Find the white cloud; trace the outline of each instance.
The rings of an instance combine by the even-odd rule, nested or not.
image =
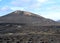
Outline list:
[[[25,6],[31,3],[28,3],[32,0],[14,0],[10,2],[12,3],[11,4],[14,6]]]
[[[39,8],[43,3],[49,1],[47,0],[13,0],[12,2],[11,0],[11,4],[14,6],[19,7],[24,7],[35,8]]]
[[[4,11],[2,12],[7,11],[11,9],[7,6],[5,6],[1,8],[0,11],[0,12],[2,11]]]
[[[60,6],[57,6],[53,5],[53,6],[46,8],[49,10],[57,10],[55,11],[59,10],[60,12]]]
[[[35,0],[35,3],[31,4],[29,7],[29,8],[38,9],[42,6],[42,4],[48,1],[49,0]]]
[[[60,12],[45,12],[45,16],[44,14],[41,15],[47,18],[49,18],[55,20],[59,20],[60,18]],[[44,13],[44,12],[43,11],[43,13]]]
[[[47,0],[37,0],[38,2],[43,3],[49,1]]]
[[[33,4],[28,7],[30,8],[36,9],[40,8],[41,4],[35,3],[37,4]]]
[[[30,2],[32,0],[21,0],[24,2]]]
[[[0,16],[2,16],[6,14],[11,12],[13,10],[7,6],[2,6],[4,7],[0,8]]]
[[[11,8],[13,11],[18,10],[25,10],[25,8],[19,7],[11,7]]]

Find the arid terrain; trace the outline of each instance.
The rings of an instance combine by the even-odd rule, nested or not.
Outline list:
[[[21,11],[17,10],[18,11],[15,11],[6,15],[0,17],[0,43],[60,43],[60,23],[50,19],[42,17],[42,16],[29,12],[25,11]]]

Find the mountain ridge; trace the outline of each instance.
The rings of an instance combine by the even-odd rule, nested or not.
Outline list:
[[[30,12],[17,10],[18,11],[15,11],[6,15],[5,15],[1,17],[0,18],[0,23],[24,23],[30,25],[37,25],[35,26],[40,25],[48,25],[46,26],[51,25],[60,25],[59,23],[54,21],[50,19],[45,18],[41,16]]]
[[[46,32],[48,32],[46,33],[51,32],[57,33],[55,32],[60,29],[60,23],[54,21],[50,19],[47,19],[43,17],[33,13],[22,11],[18,11],[18,13],[14,11],[14,12],[8,14],[4,16],[0,17],[0,32],[1,34],[4,33],[2,34],[7,33],[5,34],[10,33],[24,33],[37,32],[43,32],[41,33]]]

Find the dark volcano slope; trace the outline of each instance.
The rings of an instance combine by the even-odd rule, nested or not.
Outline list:
[[[60,27],[59,28],[60,24],[58,22],[56,22],[50,19],[45,18],[41,16],[29,12],[26,12],[26,11],[20,11],[18,10],[18,11],[15,11],[4,16],[0,17],[0,33],[16,33],[16,32],[36,32],[37,31],[38,32],[38,31],[47,31],[47,28],[49,30],[52,29],[52,32],[53,30],[55,31],[57,29],[57,27],[54,27],[54,26],[58,26],[58,30]],[[44,26],[46,26],[45,28]],[[54,28],[53,27],[54,27]],[[45,30],[46,29],[46,30]],[[55,30],[54,30],[55,29]]]
[[[38,26],[36,25],[40,26],[41,24],[41,26],[46,25],[44,26],[48,25],[46,26],[51,25],[58,25],[58,23],[50,19],[47,19],[43,17],[29,12],[23,11],[17,11],[13,12],[4,16],[3,15],[0,19],[0,23],[24,23],[30,25],[34,25]]]

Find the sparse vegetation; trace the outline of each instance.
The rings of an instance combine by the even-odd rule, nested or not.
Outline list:
[[[26,41],[29,41],[29,39],[34,43],[35,42],[37,41],[37,42],[40,41],[40,42],[42,41],[42,43],[46,42],[45,43],[50,43],[51,41],[53,41],[53,43],[55,43],[56,42],[57,43],[57,42],[60,43],[59,37],[60,38],[60,24],[58,22],[55,22],[56,21],[50,20],[50,19],[47,19],[43,17],[29,12],[24,12],[24,11],[16,11],[4,16],[0,17],[0,39],[2,42],[6,40],[7,41],[7,43],[9,43],[10,40],[10,43],[14,42],[19,43],[25,41],[26,42]],[[19,42],[19,41],[21,41]],[[58,41],[56,42],[56,41]],[[3,39],[3,40],[2,39]],[[42,40],[41,40],[42,39]],[[55,41],[54,41],[55,40]]]

